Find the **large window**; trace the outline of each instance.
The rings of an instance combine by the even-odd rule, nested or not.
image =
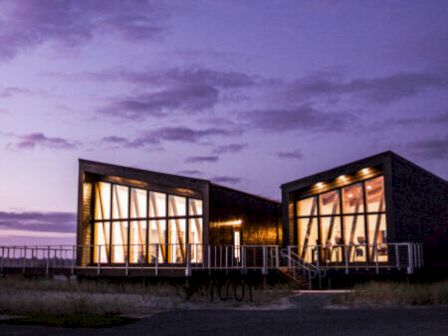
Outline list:
[[[103,182],[96,182],[94,191],[93,232],[93,262],[122,264],[127,262],[131,264],[160,263],[184,263],[187,255],[187,244],[191,244],[190,255],[190,261],[196,263],[202,263],[203,223],[203,205],[202,200],[185,197]]]
[[[296,219],[298,239],[298,254],[308,262],[316,262],[317,257],[322,262],[343,262],[346,254],[350,262],[387,261],[387,252],[384,245],[387,241],[386,232],[386,207],[384,199],[384,176],[374,178],[299,200],[296,203]]]

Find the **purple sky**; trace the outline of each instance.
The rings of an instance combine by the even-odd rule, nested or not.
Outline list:
[[[448,178],[448,5],[447,1],[250,1],[92,1],[0,0],[0,174],[0,244],[21,243],[61,243],[74,241],[78,158],[82,158],[210,179],[222,184],[280,200],[279,184],[322,170],[386,150],[391,149],[444,178]]]

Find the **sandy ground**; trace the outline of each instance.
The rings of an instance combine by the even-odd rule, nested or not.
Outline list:
[[[280,301],[271,308],[263,307],[245,307],[218,309],[211,307],[200,309],[196,306],[159,313],[142,319],[136,323],[120,327],[97,329],[65,329],[34,326],[13,326],[0,324],[0,335],[97,335],[206,335],[210,336],[231,335],[295,335],[342,335],[346,336],[355,335],[407,335],[448,335],[448,307],[434,307],[372,308],[366,309],[341,307],[330,305],[329,294],[304,293],[289,300]]]

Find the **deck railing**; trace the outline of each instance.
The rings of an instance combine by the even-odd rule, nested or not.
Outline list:
[[[374,269],[378,274],[381,269],[390,269],[405,270],[410,273],[423,266],[423,252],[422,245],[417,243],[388,243],[374,246],[360,245],[355,246],[341,245],[331,247],[317,246],[308,246],[309,251],[300,250],[297,246],[290,246],[281,251],[278,245],[243,245],[239,246],[229,245],[175,244],[123,245],[93,245],[23,246],[0,246],[0,274],[7,271],[24,272],[38,270],[47,274],[58,272],[66,274],[75,274],[77,269],[90,269],[101,275],[104,270],[111,269],[122,270],[126,276],[133,270],[152,270],[156,276],[160,270],[182,269],[188,277],[195,270],[239,270],[243,272],[250,270],[258,270],[265,274],[282,266],[296,267],[300,265],[316,273],[332,269],[343,269],[346,273],[358,269]],[[302,254],[308,258],[301,258]]]

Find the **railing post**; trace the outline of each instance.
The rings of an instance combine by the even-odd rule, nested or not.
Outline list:
[[[345,273],[348,274],[349,274],[349,250],[346,245],[345,247],[344,245],[344,253],[345,269]]]
[[[27,248],[25,245],[23,248],[24,253],[23,254],[23,272],[25,275],[26,261],[26,256]]]
[[[395,244],[396,258],[397,270],[400,270],[401,269],[400,264],[399,249],[399,245],[397,244]]]
[[[267,249],[265,245],[263,245],[262,248],[263,261],[263,265],[262,268],[263,266],[262,272],[263,274],[267,274]]]
[[[97,245],[98,250],[98,254],[97,271],[97,275],[100,275],[101,271],[101,245]]]
[[[74,275],[74,271],[76,262],[76,245],[73,245],[72,248],[72,261],[71,274]]]
[[[191,253],[190,248],[190,244],[186,244],[186,265],[185,274],[186,276],[190,276],[191,274],[191,264],[190,257]]]
[[[207,262],[207,266],[209,270],[210,273],[211,271],[211,246],[209,245],[207,245],[207,252],[208,250],[207,257],[208,261]]]
[[[276,246],[275,249],[276,266],[276,269],[279,269],[280,264],[279,263],[279,246]]]
[[[408,264],[407,273],[409,274],[413,274],[414,270],[414,264],[413,247],[413,243],[409,243],[407,244],[408,250]]]
[[[225,264],[226,274],[228,271],[228,247],[226,244],[225,249]]]
[[[156,250],[155,267],[155,275],[158,276],[159,266],[159,244],[156,244]]]
[[[247,250],[246,252],[246,248],[245,246],[241,246],[242,258],[242,262],[243,260],[242,265],[243,273],[246,273],[246,261],[247,263],[246,256],[247,258],[246,254]]]
[[[378,248],[377,244],[373,245],[375,246],[375,252],[376,262],[375,260],[376,264],[376,273],[379,274],[379,261]]]
[[[49,277],[49,271],[50,255],[50,246],[48,246],[47,249],[46,267],[46,276]]]
[[[287,247],[288,257],[288,268],[291,268],[291,246],[289,246]]]

